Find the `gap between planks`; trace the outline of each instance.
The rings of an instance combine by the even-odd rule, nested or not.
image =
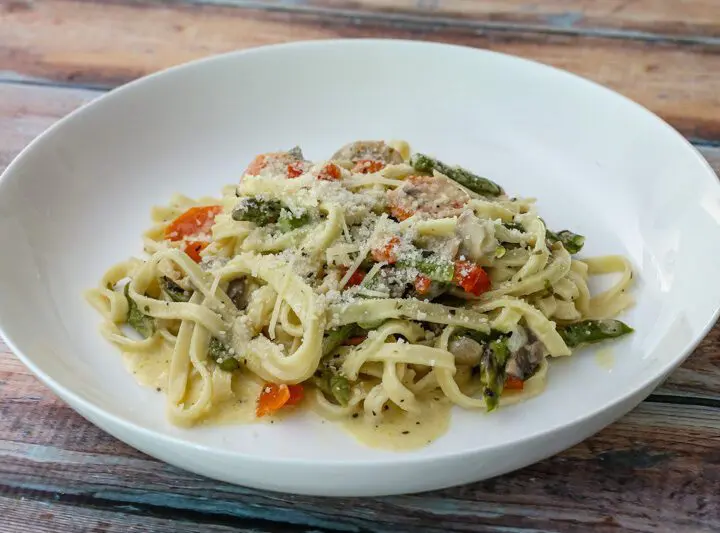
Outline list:
[[[155,514],[152,509],[141,509],[130,505],[124,506],[113,504],[106,506],[97,501],[84,498],[80,503],[70,504],[56,494],[24,490],[19,494],[11,492],[0,496],[0,516],[2,516],[3,533],[56,533],[60,532],[77,533],[112,533],[145,532],[202,533],[278,533],[289,530],[284,523],[282,528],[272,527],[261,521],[241,521],[235,518],[229,520],[227,525],[212,524],[208,523],[205,515],[200,516],[206,520],[194,520],[174,510],[169,512],[165,509]],[[315,528],[303,528],[293,530],[310,533],[321,531]],[[32,525],[32,531],[27,528]]]
[[[330,17],[343,17],[369,23],[378,23],[416,30],[445,28],[449,27],[474,31],[490,30],[495,31],[566,35],[640,41],[665,44],[715,46],[720,45],[720,38],[712,34],[697,34],[668,31],[668,26],[660,27],[653,31],[651,23],[647,30],[623,27],[578,25],[584,18],[582,11],[567,11],[556,13],[547,13],[544,18],[520,16],[513,20],[514,13],[500,10],[499,17],[493,20],[495,13],[470,9],[469,13],[458,10],[442,9],[443,2],[438,2],[436,8],[423,8],[423,2],[404,8],[391,7],[392,2],[381,2],[315,1],[299,2],[295,0],[265,1],[259,0],[180,0],[184,4],[194,6],[215,6],[294,14],[301,14]],[[121,0],[114,0],[118,4],[128,3]],[[152,0],[144,0],[148,3],[159,3]],[[602,22],[611,22],[607,18]],[[696,31],[702,31],[698,25]],[[720,24],[720,14],[717,20]]]
[[[688,44],[720,44],[720,4],[712,0],[691,0],[680,3],[675,0],[549,0],[539,3],[523,0],[485,1],[463,0],[194,0],[181,0],[177,3],[198,7],[214,6],[274,12],[303,13],[324,16],[336,16],[395,24],[426,24],[512,31],[567,34],[658,42],[672,42]],[[160,5],[169,3],[162,0],[140,0],[139,4]],[[129,0],[111,0],[104,3],[129,4]],[[81,0],[87,2],[97,2],[97,0]]]

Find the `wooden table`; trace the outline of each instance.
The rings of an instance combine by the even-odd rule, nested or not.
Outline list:
[[[667,382],[629,415],[592,438],[555,457],[518,472],[475,484],[428,494],[370,499],[325,499],[269,493],[227,485],[184,472],[150,458],[115,440],[77,415],[39,383],[0,342],[0,532],[247,531],[481,531],[513,533],[605,531],[720,531],[720,327],[716,327],[690,358]],[[450,42],[515,54],[564,68],[609,86],[650,108],[688,137],[718,171],[720,167],[720,0],[546,0],[542,3],[518,0],[285,0],[269,1],[215,0],[175,2],[168,0],[0,0],[0,170],[35,136],[59,118],[112,87],[165,67],[211,54],[277,42],[338,37],[395,37]]]

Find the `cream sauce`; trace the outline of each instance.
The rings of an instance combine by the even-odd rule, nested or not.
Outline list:
[[[602,368],[609,371],[613,369],[615,362],[613,349],[609,347],[605,347],[597,351],[594,357],[596,364]]]
[[[144,386],[154,388],[165,393],[167,385],[168,372],[172,355],[172,348],[168,347],[166,343],[162,343],[162,348],[158,350],[154,350],[139,352],[122,351],[124,365],[133,375],[139,384]]]
[[[363,444],[370,447],[396,451],[402,451],[420,448],[427,445],[444,434],[449,427],[452,404],[437,390],[418,397],[419,413],[409,413],[392,406],[378,416],[376,422],[362,415],[337,421],[338,425]],[[258,378],[246,372],[237,372],[232,376],[231,387],[232,394],[221,400],[199,423],[205,425],[279,422],[292,415],[296,408],[284,409],[275,415],[257,418],[255,414],[256,400],[260,393],[262,385]],[[139,383],[162,391],[166,390],[172,347],[165,343],[162,349],[137,353],[124,351],[123,356],[126,365]],[[518,393],[506,391],[501,398],[501,406],[512,405],[540,393],[544,389],[547,364],[538,373],[526,383],[524,390]],[[192,399],[194,392],[191,379],[191,386],[188,392],[188,400]]]
[[[449,427],[451,403],[440,394],[419,398],[420,413],[408,413],[396,407],[391,407],[379,416],[377,422],[362,415],[340,422],[341,426],[363,444],[371,447],[397,451],[415,449],[425,446],[445,433]]]
[[[202,423],[210,425],[221,424],[235,424],[250,423],[264,419],[257,419],[256,414],[256,401],[262,389],[262,384],[245,373],[241,372],[233,374],[231,387],[233,395],[231,398],[214,407],[210,413],[203,419]]]

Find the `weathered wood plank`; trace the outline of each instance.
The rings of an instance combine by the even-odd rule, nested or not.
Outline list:
[[[706,139],[720,139],[720,44],[679,45],[662,41],[635,41],[574,35],[556,35],[510,28],[476,28],[435,23],[431,20],[366,18],[330,10],[275,11],[249,8],[137,2],[126,5],[64,0],[26,3],[24,9],[5,10],[0,28],[0,69],[25,76],[52,80],[115,85],[156,70],[210,54],[265,44],[299,40],[341,37],[397,37],[449,42],[500,51],[533,59],[569,70],[611,87],[643,104],[662,116],[688,136]]]
[[[208,480],[134,453],[119,442],[113,457],[96,453],[92,433],[103,433],[76,415],[69,415],[64,435],[87,427],[86,436],[74,451],[48,444],[53,440],[13,441],[0,436],[0,492],[29,493],[32,497],[134,512],[195,513],[192,518],[220,524],[236,519],[294,524],[298,528],[315,528],[351,531],[363,530],[363,520],[372,519],[375,531],[445,531],[536,532],[613,531],[639,532],[717,531],[720,526],[720,506],[715,496],[720,488],[720,409],[645,403],[619,422],[564,453],[515,473],[472,485],[419,495],[366,499],[327,499],[262,492]],[[33,425],[42,424],[47,418],[40,418]]]
[[[429,1],[407,0],[306,0],[300,3],[295,0],[265,0],[261,2],[270,8],[345,10],[354,14],[370,16],[399,15],[431,18],[436,21],[446,18],[466,24],[490,24],[529,28],[541,31],[578,31],[589,30],[601,33],[605,30],[620,30],[626,38],[642,37],[638,32],[690,37],[695,38],[702,36],[715,37],[720,36],[720,4],[714,0],[695,0],[679,2],[675,0],[547,0],[541,2],[522,0],[499,0],[478,2],[474,0],[439,0]],[[233,0],[193,0],[199,4],[242,4],[257,3]]]
[[[434,23],[510,29],[525,29],[542,32],[558,32],[597,35],[611,35],[618,38],[635,39],[679,38],[703,43],[703,37],[716,38],[720,35],[720,5],[713,0],[603,0],[548,0],[541,2],[522,0],[495,0],[480,2],[473,0],[304,0],[299,2],[295,0],[185,0],[185,4],[263,9],[277,11],[345,14],[379,20],[396,20],[429,19]],[[31,0],[18,0],[4,3],[0,8],[9,13],[32,9]],[[137,0],[78,0],[83,2],[125,4],[138,3]],[[147,4],[168,4],[167,0],[139,0]]]
[[[689,395],[720,399],[720,322],[710,332],[684,364],[674,372],[655,393],[661,394],[672,394]],[[702,152],[720,175],[720,148],[712,149],[712,157],[708,157],[708,150]]]
[[[102,94],[102,92],[76,89],[59,89],[16,85],[0,84],[0,172],[5,169],[14,157],[34,138],[58,120],[83,104]]]
[[[108,510],[99,508],[103,502],[94,502],[98,505],[91,507],[65,504],[41,499],[46,495],[25,491],[22,496],[18,494],[13,497],[0,497],[0,516],[2,516],[2,532],[7,533],[56,533],[60,531],[71,533],[108,533],[153,532],[194,533],[200,530],[204,533],[215,533],[250,532],[257,533],[274,531],[254,523],[246,527],[234,519],[233,524],[223,525],[209,524],[174,514],[166,517],[150,515],[147,511],[140,514],[130,506]]]

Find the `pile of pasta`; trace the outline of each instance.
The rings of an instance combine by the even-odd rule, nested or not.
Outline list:
[[[532,396],[544,389],[549,357],[567,356],[577,347],[626,335],[632,328],[613,318],[633,303],[627,291],[633,279],[630,264],[622,255],[577,259],[585,238],[571,231],[551,232],[537,212],[533,200],[509,197],[499,185],[470,171],[411,151],[405,142],[358,141],[345,146],[325,161],[309,162],[299,149],[258,155],[235,184],[225,187],[221,198],[192,199],[177,194],[167,206],[152,209],[153,225],[143,236],[146,259],[132,258],[109,269],[87,298],[103,317],[101,331],[105,338],[138,361],[165,353],[163,378],[169,419],[178,424],[193,425],[236,400],[242,383],[255,386],[254,411],[258,418],[305,404],[328,418],[364,417],[377,423],[388,411],[421,414],[424,403],[439,396],[463,408],[488,410]],[[589,276],[616,273],[615,285],[594,296],[588,288]]]

